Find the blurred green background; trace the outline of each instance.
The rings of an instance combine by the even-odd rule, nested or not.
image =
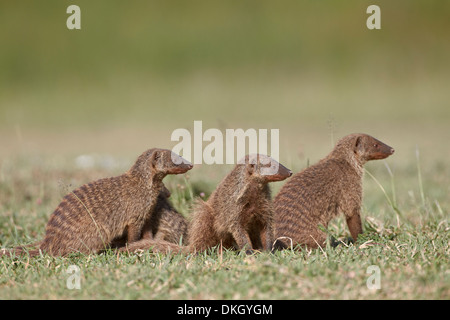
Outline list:
[[[419,1],[406,0],[390,1],[144,1],[26,1],[0,1],[0,155],[39,153],[66,154],[97,152],[138,155],[144,149],[155,146],[171,148],[176,144],[170,141],[171,132],[177,128],[193,129],[193,120],[203,120],[203,128],[280,128],[280,154],[292,157],[305,153],[315,160],[330,150],[332,140],[352,132],[367,132],[397,148],[396,161],[411,160],[416,144],[426,157],[445,158],[449,157],[450,92],[450,1]],[[381,30],[368,30],[366,8],[373,3],[381,7]],[[81,30],[68,30],[66,9],[71,3],[81,7]]]

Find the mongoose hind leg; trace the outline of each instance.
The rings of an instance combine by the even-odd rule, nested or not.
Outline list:
[[[188,242],[191,249],[195,251],[203,251],[214,246],[218,245],[220,241],[214,227],[214,217],[211,212],[211,208],[204,202],[198,202],[188,233]]]

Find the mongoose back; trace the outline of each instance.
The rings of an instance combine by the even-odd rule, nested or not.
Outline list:
[[[323,245],[326,240],[326,234],[318,229],[319,224],[327,228],[329,221],[340,213],[344,213],[352,238],[356,241],[358,236],[362,231],[360,212],[362,201],[362,179],[364,171],[363,166],[367,161],[386,158],[394,153],[394,149],[378,140],[366,134],[352,134],[341,138],[330,154],[316,164],[294,175],[280,190],[274,200],[274,226],[276,243],[274,247],[283,248],[290,246],[290,238],[294,246],[298,244],[313,248]]]
[[[46,227],[46,233],[44,239],[38,243],[39,249],[28,251],[30,255],[38,255],[40,250],[54,256],[64,256],[70,253],[79,252],[87,254],[100,252],[108,247],[114,238],[119,237],[126,232],[128,242],[131,243],[140,239],[145,221],[149,218],[157,202],[158,196],[164,187],[162,180],[168,174],[181,174],[191,169],[193,165],[169,150],[161,149],[150,149],[139,156],[137,160],[130,170],[120,176],[101,179],[82,186],[66,195],[51,216]],[[16,254],[23,253],[23,248],[14,248]]]
[[[268,182],[281,181],[291,176],[292,172],[270,157],[263,155],[251,155],[244,157],[222,181],[206,202],[199,201],[195,208],[191,223],[188,232],[188,240],[191,251],[202,251],[222,243],[223,247],[234,247],[240,250],[245,249],[250,253],[252,249],[260,249],[271,250],[273,238],[273,223],[272,204]]]

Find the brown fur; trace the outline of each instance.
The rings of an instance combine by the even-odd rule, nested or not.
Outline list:
[[[188,223],[184,216],[174,209],[165,195],[160,195],[158,198],[157,204],[153,214],[144,226],[144,229],[142,238],[145,239],[161,240],[179,244],[187,244],[187,237]]]
[[[184,253],[202,251],[220,244],[227,248],[246,249],[249,254],[253,249],[260,249],[271,250],[273,235],[273,225],[272,207],[268,182],[284,180],[293,173],[268,156],[260,155],[252,155],[244,158],[222,181],[206,202],[199,200],[195,206],[192,220],[188,230],[188,246],[177,246],[167,242],[145,239],[134,243],[119,251],[134,251],[140,249],[150,249],[159,252],[180,252]]]
[[[128,242],[131,243],[140,239],[145,221],[149,219],[157,203],[158,196],[164,187],[162,180],[168,174],[176,174],[183,173],[192,168],[191,164],[169,150],[161,149],[150,149],[139,156],[136,162],[128,172],[116,177],[101,179],[82,186],[65,196],[63,200],[52,214],[47,224],[45,238],[39,243],[39,249],[28,251],[30,255],[38,255],[40,250],[54,256],[64,256],[73,252],[79,252],[87,254],[96,253],[107,248],[114,239],[126,233]],[[14,250],[14,254],[21,254],[24,250],[19,247]]]
[[[153,212],[146,221],[143,228],[141,240],[144,239],[157,240],[161,240],[177,244],[187,244],[187,233],[188,223],[184,216],[177,211],[171,204],[168,198],[170,197],[170,192],[165,186],[158,196],[157,203]],[[114,239],[111,246],[114,248],[119,248],[127,246],[127,237],[126,232],[121,237]]]
[[[224,179],[211,195],[207,202],[199,201],[195,209],[189,231],[189,245],[192,250],[202,251],[220,244],[227,248],[234,247],[238,249],[263,249],[270,250],[273,238],[273,220],[272,207],[268,182],[284,180],[293,173],[268,156],[258,155],[256,156],[247,156],[244,163],[238,164]],[[267,168],[276,168],[275,172],[267,172]],[[261,242],[263,237],[265,241]]]
[[[292,239],[293,245],[305,245],[311,248],[323,245],[326,240],[326,233],[318,229],[318,224],[326,227],[331,219],[337,216],[340,212],[344,214],[351,234],[355,241],[362,232],[360,213],[362,199],[362,188],[363,166],[368,160],[383,159],[394,153],[394,149],[367,134],[351,134],[341,139],[329,155],[314,165],[294,175],[281,189],[274,200],[275,222],[275,239],[280,238],[274,247],[281,248],[290,246],[290,241],[281,237],[286,237]]]
[[[170,194],[169,190],[165,189],[159,194],[157,204],[151,216],[145,223],[143,229],[142,238],[138,241],[131,243],[126,243],[126,239],[122,236],[121,239],[115,241],[113,247],[118,248],[120,252],[133,252],[141,250],[152,249],[152,252],[174,253],[189,252],[187,246],[187,238],[188,222],[182,215],[173,208],[169,201]]]

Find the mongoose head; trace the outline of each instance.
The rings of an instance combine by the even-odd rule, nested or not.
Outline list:
[[[153,152],[152,157],[152,163],[153,169],[157,172],[162,172],[166,174],[180,174],[184,173],[193,168],[193,165],[188,161],[177,154],[169,150],[165,149],[158,149]]]
[[[252,154],[246,156],[238,162],[238,165],[245,165],[247,174],[260,181],[264,183],[271,182],[280,181],[284,180],[292,175],[292,171],[288,169],[278,162],[272,158],[266,155],[260,154]]]
[[[369,135],[365,134],[351,134],[341,139],[336,145],[335,149],[341,149],[344,147],[352,152],[360,163],[363,164],[368,161],[373,160],[384,159],[393,154],[395,150],[391,147],[376,139]]]
[[[137,161],[130,170],[132,174],[141,176],[145,179],[149,179],[152,176],[163,178],[168,174],[181,174],[186,172],[194,167],[191,163],[180,156],[174,153],[170,150],[153,148],[146,151],[138,157]]]

